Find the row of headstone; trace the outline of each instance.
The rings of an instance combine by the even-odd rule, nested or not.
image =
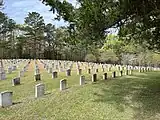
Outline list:
[[[35,81],[40,81],[41,80],[41,76],[39,67],[37,63],[37,61],[33,61],[35,62],[34,66],[35,64],[35,70],[34,75]]]
[[[120,73],[118,73],[120,77],[121,75],[122,77],[122,71],[124,71],[123,75],[124,74],[125,75],[131,74],[133,70],[139,70],[139,68],[143,70],[140,71],[144,71],[144,70],[148,71],[152,68],[148,67],[142,67],[144,66],[140,67],[136,66],[134,67],[130,65],[125,66],[117,65],[113,65],[101,64],[91,63],[79,62],[75,62],[76,66],[77,72],[78,75],[82,75],[82,70],[83,66],[80,65],[83,65],[88,64],[88,68],[89,66],[88,70],[86,66],[84,66],[85,70],[87,69],[87,73],[89,74],[94,73],[98,73],[99,71],[98,65],[99,66],[101,66],[102,72],[105,72],[106,67],[110,72],[114,69]],[[54,78],[55,71],[53,69],[53,65],[54,67],[56,63],[50,61],[47,63],[46,61],[42,61],[42,62],[47,70],[48,70],[49,73],[52,73],[52,78]],[[66,76],[71,76],[72,70],[73,69],[66,69]],[[69,63],[71,64],[63,65],[65,66],[69,65],[73,66],[73,62]],[[58,67],[64,63],[58,62],[58,66]],[[113,76],[112,74],[113,78],[115,76],[113,72]],[[48,64],[52,64],[51,66]],[[59,65],[59,63],[60,63],[62,64]],[[58,69],[57,67],[56,69]]]
[[[12,97],[13,93],[9,91],[3,91],[5,92],[1,92],[0,95],[0,107],[4,107],[11,106],[13,104],[12,99]],[[25,71],[27,71],[28,66],[30,62],[29,60],[28,62],[24,67],[22,71],[20,71],[20,73],[19,77],[17,77],[13,79],[12,80],[12,86],[20,85],[20,77],[22,77],[23,76]],[[11,73],[14,69],[15,71],[17,67],[15,66],[11,67],[10,67],[9,71],[10,70]]]
[[[11,63],[14,63],[8,67],[7,73],[11,74],[13,70],[14,71],[17,70],[18,63],[19,64],[24,61],[20,60],[14,60],[16,61]],[[6,78],[6,72],[5,72],[2,60],[0,62],[0,80],[5,80]],[[22,75],[22,72],[19,74]],[[25,70],[24,69],[24,71],[25,71]]]
[[[72,72],[72,67],[74,63],[76,64],[77,74],[78,74],[82,73],[78,70],[80,69],[81,70],[85,69],[86,70],[88,68],[87,72],[89,73],[93,72],[91,73],[96,73],[100,70],[98,70],[101,65],[102,72],[105,72],[105,69],[108,69],[108,71],[118,70],[116,71],[124,70],[128,70],[132,69],[132,71],[134,67],[129,65],[127,66],[116,65],[104,64],[89,63],[85,62],[73,62],[69,61],[65,62],[61,61],[55,61],[55,60],[53,61],[49,60],[51,61],[46,60],[42,60],[40,61],[44,64],[44,68],[46,68],[49,73],[51,73],[56,70],[58,69],[61,69],[63,65],[64,66],[66,67],[63,67],[63,71],[66,71],[70,69]],[[55,67],[54,66],[57,66],[55,70]]]
[[[6,79],[6,75],[3,64],[2,59],[0,62],[0,80],[5,80]]]
[[[0,95],[0,106],[2,107],[6,107],[12,105],[12,92],[4,91],[6,92],[1,92]],[[45,93],[45,85],[41,83],[42,84],[37,84],[35,87],[35,97],[37,98],[43,96]],[[67,81],[66,79],[62,79],[61,81],[60,79],[60,91],[62,91],[66,89],[67,87]],[[80,78],[79,84],[82,85],[86,84],[85,83],[85,76],[81,75]],[[97,75],[96,73],[92,75],[92,82],[96,82],[97,80]],[[127,74],[131,75],[132,74],[132,70],[125,70],[124,73],[125,75],[129,75]],[[15,79],[14,80],[13,79],[14,83],[13,85],[18,84],[20,84],[20,78]],[[115,78],[117,76],[117,72],[115,71],[113,72],[112,73],[112,78]],[[107,73],[104,73],[103,75],[103,79],[106,80],[107,80]],[[119,71],[119,76],[122,76],[123,75],[123,71],[121,71],[123,70]],[[54,72],[53,77],[54,78],[58,77],[57,76],[57,72]]]
[[[28,70],[28,67],[30,63],[30,62],[29,60],[25,66],[24,66],[22,70],[19,71],[19,73],[18,77],[17,77],[13,79],[12,80],[12,86],[20,85],[20,78],[23,77],[24,77],[24,73]]]
[[[59,70],[60,72],[64,71],[68,69],[72,69],[74,63],[76,63],[76,68],[79,69],[84,69],[88,68],[93,69],[93,68],[95,69],[101,67],[102,71],[105,72],[105,69],[108,69],[108,71],[112,71],[117,70],[117,71],[129,69],[133,69],[131,70],[135,69],[139,70],[139,66],[124,65],[117,65],[107,64],[103,64],[88,62],[82,62],[76,61],[78,62],[69,61],[53,60],[39,60],[42,61],[46,64],[47,62],[48,69],[51,68],[53,69],[52,72],[56,70]],[[21,60],[16,60],[11,63],[15,64]],[[141,66],[140,66],[142,69],[145,68],[147,67]],[[149,69],[153,69],[153,67],[148,67]],[[51,69],[50,72],[51,74]]]

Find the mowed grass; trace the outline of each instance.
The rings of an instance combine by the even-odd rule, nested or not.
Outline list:
[[[72,73],[72,76],[66,78],[65,72],[59,73],[59,77],[53,80],[51,77],[51,74],[49,74],[44,70],[42,65],[39,62],[39,65],[42,77],[42,81],[38,82],[34,82],[34,73],[33,60],[29,67],[28,72],[25,73],[25,77],[21,78],[21,85],[13,87],[12,86],[10,78],[13,78],[10,76],[15,76],[15,73],[9,76],[6,81],[0,81],[0,91],[9,90],[13,91],[13,102],[15,103],[13,106],[5,108],[0,108],[0,120],[160,120],[160,79],[159,72],[152,72],[142,73],[134,72],[133,76],[128,76],[118,77],[114,79],[110,79],[106,81],[102,80],[102,76],[103,72],[98,73],[98,83],[91,83],[91,75],[89,75],[83,71],[83,72],[86,77],[86,84],[83,86],[79,86],[79,77],[75,69]],[[44,83],[46,88],[46,96],[36,99],[34,96],[35,85],[39,83]],[[65,91],[59,92],[59,81],[65,77],[68,81],[68,87]],[[109,76],[112,74],[110,72]]]

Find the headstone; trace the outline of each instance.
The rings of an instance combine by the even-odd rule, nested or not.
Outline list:
[[[36,63],[35,68],[36,69],[38,69],[38,65]]]
[[[103,66],[102,68],[102,72],[105,72],[105,68]]]
[[[97,80],[97,74],[93,74],[92,77],[92,82],[96,82]]]
[[[119,76],[123,76],[123,72],[122,69],[119,73]]]
[[[104,73],[103,76],[103,80],[107,80],[107,73]]]
[[[60,65],[59,70],[59,72],[63,72],[63,69]]]
[[[49,68],[48,71],[48,73],[52,73],[52,68]]]
[[[64,79],[60,81],[60,89],[61,91],[66,89],[67,87],[67,81],[68,80]]]
[[[47,64],[46,69],[48,72],[49,67]]]
[[[125,75],[128,75],[128,70],[126,70],[125,73]]]
[[[35,70],[35,74],[39,74],[40,72],[39,68],[36,68]]]
[[[108,67],[108,71],[111,71],[111,67]]]
[[[120,66],[117,66],[117,70],[120,71]]]
[[[12,105],[12,92],[6,91],[2,92],[0,94],[0,107],[7,107]]]
[[[13,65],[12,68],[13,71],[16,70],[17,66],[16,68],[16,65]]]
[[[56,65],[56,69],[58,69],[58,65]]]
[[[12,72],[12,67],[8,67],[8,73],[11,74]]]
[[[147,67],[145,67],[145,71],[148,72]]]
[[[0,73],[1,73],[5,72],[4,68],[0,66]]]
[[[35,81],[40,81],[41,79],[41,78],[40,74],[35,74]]]
[[[24,75],[24,71],[23,70],[19,72],[19,77],[23,77]]]
[[[145,68],[142,68],[142,72],[145,72]]]
[[[44,64],[44,68],[46,68],[46,64]]]
[[[112,78],[115,78],[116,76],[116,72],[114,72],[116,71],[112,72]]]
[[[35,87],[35,97],[37,98],[43,96],[45,92],[45,85],[41,83],[39,85],[38,83]]]
[[[67,69],[66,72],[66,76],[71,76],[71,69]]]
[[[83,76],[80,76],[80,85],[84,85],[85,83],[85,76],[81,75]]]
[[[13,79],[12,80],[12,86],[20,85],[20,77],[18,77]]]
[[[82,69],[78,69],[77,73],[78,72],[77,74],[80,75],[82,74]]]
[[[129,75],[132,75],[132,70],[129,70]]]
[[[24,73],[25,72],[27,71],[27,67],[25,66],[23,69]]]
[[[97,73],[98,72],[98,68],[94,70],[96,71],[95,72]]]
[[[55,71],[53,72],[52,73],[52,77],[53,79],[58,77],[58,73]]]
[[[0,80],[5,80],[6,79],[6,75],[5,72],[1,72],[3,73],[0,73]]]
[[[91,74],[91,69],[88,69],[87,73],[90,74]]]
[[[52,68],[54,68],[54,63],[52,63]]]

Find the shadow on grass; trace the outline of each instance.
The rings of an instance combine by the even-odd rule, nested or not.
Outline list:
[[[23,102],[13,102],[13,105],[21,104]]]
[[[48,92],[43,95],[47,95],[46,96],[51,94],[51,92]]]
[[[93,102],[106,102],[106,104],[112,104],[120,112],[124,112],[127,106],[133,109],[134,114],[133,119],[140,120],[156,119],[157,115],[160,115],[160,76],[158,72],[150,72],[152,73],[134,75],[132,76],[128,76],[119,78],[119,77],[113,80],[99,82],[100,85],[94,86],[97,87],[101,87],[101,93],[94,93],[97,99]]]

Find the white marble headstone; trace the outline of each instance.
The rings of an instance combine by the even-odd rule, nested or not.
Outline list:
[[[12,92],[6,91],[2,92],[0,94],[0,106],[3,107],[11,106],[12,104]]]

